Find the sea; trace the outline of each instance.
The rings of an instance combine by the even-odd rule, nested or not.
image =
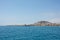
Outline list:
[[[60,40],[60,26],[0,26],[0,40]]]

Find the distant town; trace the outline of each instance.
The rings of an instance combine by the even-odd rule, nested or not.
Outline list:
[[[33,24],[30,25],[39,26],[60,26],[60,24],[58,23],[53,23],[46,21],[39,21]]]

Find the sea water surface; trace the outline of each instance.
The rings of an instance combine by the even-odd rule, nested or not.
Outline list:
[[[0,26],[0,40],[60,40],[60,26]]]

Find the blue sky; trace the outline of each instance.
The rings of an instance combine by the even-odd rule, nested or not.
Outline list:
[[[0,0],[0,25],[9,25],[22,24],[28,24],[32,23],[43,20],[54,22],[60,22],[59,19],[60,21],[60,0]]]

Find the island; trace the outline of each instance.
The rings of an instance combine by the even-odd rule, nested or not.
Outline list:
[[[30,26],[60,26],[60,23],[54,23],[46,21],[39,21],[32,24],[30,24],[26,25],[28,24],[18,25],[6,25],[9,26],[27,26],[25,27]]]

